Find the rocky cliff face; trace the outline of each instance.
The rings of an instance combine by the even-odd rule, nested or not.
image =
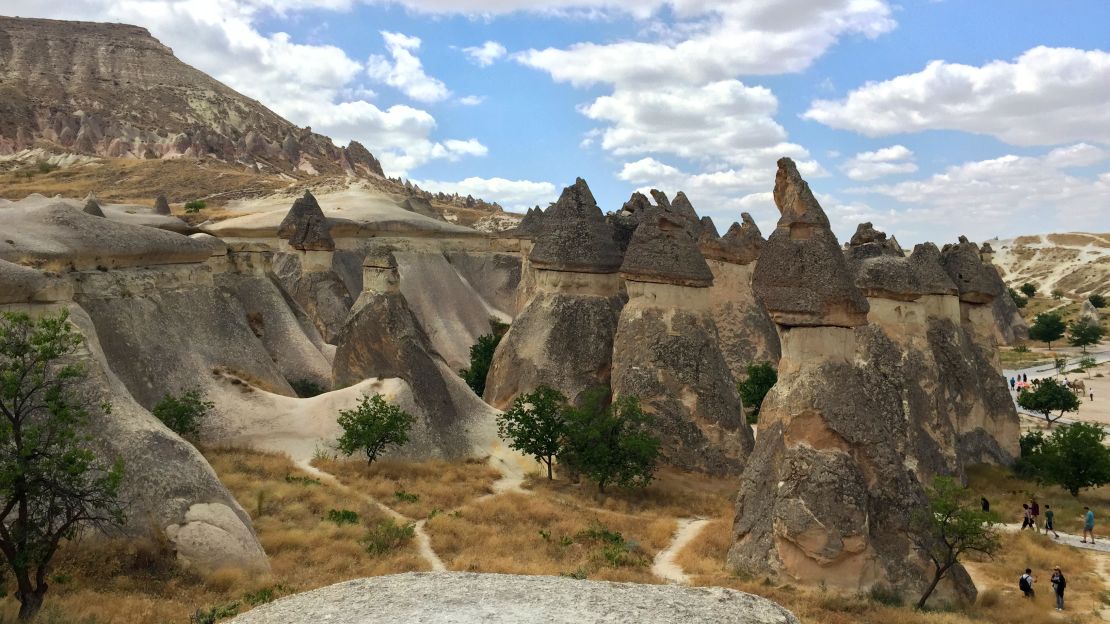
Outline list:
[[[263,106],[182,62],[143,28],[127,25],[0,17],[0,153],[11,153],[36,146],[98,156],[147,159],[185,157],[210,157],[276,171],[299,169],[382,177],[381,164],[361,145],[354,141],[346,148],[336,147],[329,138],[296,126]]]

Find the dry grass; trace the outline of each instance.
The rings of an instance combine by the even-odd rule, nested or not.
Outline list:
[[[98,624],[185,623],[194,611],[238,603],[240,612],[251,608],[252,602],[318,587],[351,578],[429,569],[411,543],[385,556],[371,557],[358,542],[372,522],[385,518],[380,511],[333,486],[313,481],[284,456],[232,449],[208,449],[205,454],[225,484],[251,516],[260,540],[271,560],[272,576],[251,579],[238,570],[222,569],[203,577],[178,568],[167,545],[149,541],[89,541],[66,545],[59,554],[46,604],[43,622],[86,622]],[[359,525],[339,525],[322,519],[329,509],[349,509],[359,514]],[[0,603],[0,622],[12,621],[19,605],[9,596]]]
[[[411,518],[426,518],[436,510],[440,512],[450,511],[472,499],[492,492],[492,484],[501,475],[483,460],[476,459],[459,462],[436,460],[417,462],[384,459],[368,467],[364,461],[350,460],[327,460],[315,459],[313,465],[335,476],[345,485],[370,496],[376,500]]]
[[[533,475],[526,482],[524,487],[544,497],[571,501],[575,504],[590,506],[617,512],[635,514],[643,513],[655,516],[686,517],[715,517],[732,514],[736,493],[739,487],[737,478],[713,477],[696,473],[686,472],[667,467],[661,467],[648,487],[641,490],[624,490],[613,488],[603,494],[599,493],[595,486],[587,484],[573,484],[564,480],[552,481]]]
[[[650,574],[650,564],[656,553],[668,544],[676,527],[675,521],[667,517],[646,517],[607,512],[544,497],[515,493],[509,493],[465,506],[453,513],[436,515],[424,525],[431,538],[432,546],[450,570],[545,575],[574,575],[597,579],[651,583],[661,582]],[[602,530],[620,533],[623,544],[610,544],[601,534]]]

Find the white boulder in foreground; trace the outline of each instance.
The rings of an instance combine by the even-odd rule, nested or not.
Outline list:
[[[539,621],[548,624],[589,624],[597,622],[636,622],[640,624],[671,624],[695,622],[709,624],[798,624],[798,620],[784,608],[764,598],[724,588],[698,588],[582,580],[559,577],[448,572],[430,573],[424,572],[384,576],[349,581],[291,596],[259,607],[229,621],[233,624],[373,624],[385,623],[504,624]]]

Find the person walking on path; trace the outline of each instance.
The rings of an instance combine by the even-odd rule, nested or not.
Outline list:
[[[1026,568],[1024,574],[1019,579],[1019,587],[1023,593],[1024,597],[1031,599],[1035,598],[1035,592],[1033,586],[1035,580],[1031,573],[1031,569]]]
[[[1012,377],[1011,377],[1009,381],[1011,391],[1015,391],[1016,382],[1016,378]]]
[[[1094,545],[1095,539],[1093,534],[1094,524],[1094,512],[1089,507],[1085,506],[1084,525],[1082,544],[1087,542],[1087,536],[1090,535],[1090,543]]]
[[[1039,523],[1040,509],[1039,505],[1034,496],[1030,501],[1030,510],[1032,515],[1033,525],[1034,530],[1039,533],[1040,531]]]
[[[1028,383],[1028,379],[1027,374],[1022,374],[1022,380],[1024,383]]]
[[[1059,536],[1054,527],[1054,513],[1051,509],[1049,504],[1045,504],[1045,535],[1051,530],[1057,540]]]
[[[1064,593],[1066,586],[1066,580],[1063,575],[1059,566],[1055,566],[1051,581],[1056,600],[1056,611],[1064,611]]]
[[[1021,530],[1034,526],[1033,521],[1032,511],[1029,505],[1025,503],[1022,504],[1023,510],[1023,522],[1021,528]]]
[[[1089,391],[1089,400],[1093,402],[1093,388],[1090,388]]]

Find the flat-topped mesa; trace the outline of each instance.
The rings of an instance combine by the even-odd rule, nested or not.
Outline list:
[[[763,247],[753,277],[753,289],[777,324],[784,327],[807,326],[825,326],[854,327],[866,324],[868,303],[854,284],[853,278],[827,217],[790,158],[783,158],[778,161],[774,198],[782,215],[775,230]]]
[[[997,285],[991,272],[991,267],[981,260],[979,247],[961,235],[958,243],[945,245],[941,253],[941,261],[946,271],[959,290],[960,301],[968,303],[977,304],[991,303],[996,295]]]
[[[94,195],[90,193],[86,198],[83,209],[84,213],[99,217],[105,217],[101,207]]]
[[[573,185],[565,188],[558,201],[544,213],[542,230],[529,256],[533,268],[554,271],[607,274],[617,272],[621,263],[621,254],[614,240],[613,229],[605,220],[585,181],[579,177]]]
[[[171,213],[170,207],[167,199],[165,195],[158,195],[155,201],[153,209],[154,214],[161,215],[170,215]]]
[[[659,283],[702,288],[712,286],[713,276],[695,241],[687,234],[685,220],[679,215],[656,209],[646,215],[633,235],[620,269],[621,274],[627,281]]]
[[[904,252],[894,237],[888,238],[885,233],[874,228],[872,222],[866,222],[858,225],[855,233],[850,240],[845,252],[852,258],[860,259],[881,256],[904,257]]]
[[[296,199],[291,208],[279,226],[277,236],[287,242],[289,248],[298,252],[303,252],[304,258],[303,267],[305,271],[312,272],[330,270],[335,244],[330,232],[330,226],[317,200],[310,192],[306,191],[303,197]]]

